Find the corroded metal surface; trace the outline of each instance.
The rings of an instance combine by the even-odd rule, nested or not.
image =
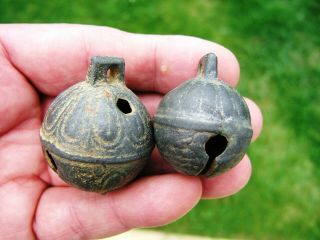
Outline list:
[[[105,192],[119,188],[132,180],[142,169],[154,146],[151,121],[148,113],[136,95],[127,88],[124,83],[124,59],[103,57],[93,57],[91,63],[86,80],[71,87],[59,95],[50,106],[46,114],[40,133],[44,152],[49,164],[59,175],[65,181],[75,186],[88,191]]]
[[[198,74],[195,78],[188,81],[169,92],[162,100],[155,115],[154,122],[156,144],[159,149],[162,156],[177,170],[189,175],[196,175],[213,176],[221,173],[233,167],[242,159],[251,140],[252,134],[250,115],[248,108],[244,100],[237,91],[218,79],[217,78],[217,57],[212,53],[206,55],[200,60]]]

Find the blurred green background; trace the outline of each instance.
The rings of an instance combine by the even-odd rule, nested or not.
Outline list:
[[[320,2],[316,0],[258,1],[220,1],[198,0],[180,1],[176,0],[166,1],[131,0],[93,1],[43,1],[39,0],[19,1],[0,0],[0,22],[30,22],[35,23],[58,22],[92,24],[112,26],[123,30],[140,33],[181,34],[196,36],[217,42],[231,49],[238,58],[241,65],[241,82],[238,88],[242,94],[254,100],[261,106],[264,116],[264,128],[260,139],[250,146],[249,153],[253,163],[253,175],[246,188],[234,196],[224,199],[211,201],[205,200],[201,202],[187,215],[174,223],[157,230],[220,237],[267,239],[320,239],[320,126]]]

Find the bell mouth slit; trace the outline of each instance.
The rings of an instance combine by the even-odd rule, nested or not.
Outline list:
[[[57,172],[57,166],[53,157],[49,152],[50,151],[45,150],[45,152],[46,158],[51,168],[56,172]]]
[[[205,166],[201,172],[200,175],[206,175],[212,168],[216,168],[212,165],[215,165],[215,159],[224,152],[227,147],[228,143],[228,142],[227,138],[219,134],[209,138],[205,144],[205,150],[209,158]]]

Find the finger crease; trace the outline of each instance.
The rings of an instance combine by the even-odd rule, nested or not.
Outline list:
[[[157,42],[156,38],[152,38],[152,42],[153,56],[153,65],[154,79],[152,87],[152,91],[155,92],[158,84],[158,61],[157,57],[158,53],[158,40]]]
[[[31,84],[31,82],[27,80],[29,78],[16,66],[14,62],[11,58],[10,52],[9,52],[5,43],[5,40],[4,42],[1,33],[0,35],[0,46],[2,50],[4,58],[5,58],[8,62],[20,75],[24,77],[27,81],[27,82]]]
[[[126,223],[119,213],[118,212],[116,205],[115,199],[114,198],[114,194],[111,193],[109,196],[109,205],[111,209],[112,213],[115,217],[115,220],[116,218],[118,222],[121,227],[122,227],[124,231],[129,230],[130,228]]]
[[[70,227],[73,232],[81,238],[85,238],[86,240],[86,230],[85,232],[86,227],[83,224],[74,206],[72,204],[69,208],[70,215],[72,220],[71,222],[73,223]]]
[[[37,232],[35,228],[36,217],[37,215],[37,211],[41,198],[43,194],[48,188],[46,187],[44,187],[41,192],[40,192],[35,205],[33,213],[31,220],[31,229],[33,234],[35,238],[35,239],[39,239],[39,237]],[[47,185],[44,181],[39,178],[37,178],[45,184]]]
[[[10,58],[9,53],[10,52],[8,52],[2,39],[2,37],[0,34],[0,45],[1,51],[3,54],[4,58],[8,59],[9,61],[9,56]]]
[[[85,59],[84,57],[85,65],[86,66],[88,66],[88,60],[90,57],[88,43],[86,35],[84,28],[81,32],[82,41],[83,49],[85,53]]]

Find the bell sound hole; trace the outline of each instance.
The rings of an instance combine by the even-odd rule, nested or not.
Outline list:
[[[128,101],[124,99],[120,98],[117,101],[117,106],[119,110],[125,114],[128,114],[132,112],[131,106],[130,105]]]
[[[206,173],[208,171],[216,157],[223,153],[227,146],[228,142],[226,138],[224,136],[220,135],[217,135],[212,137],[206,142],[205,146],[205,150],[207,154],[209,157],[209,159],[205,167],[202,172],[202,173]]]
[[[47,151],[46,150],[46,154],[48,161],[50,161],[52,168],[56,173],[57,170],[57,166],[54,160],[54,159],[51,154]]]

